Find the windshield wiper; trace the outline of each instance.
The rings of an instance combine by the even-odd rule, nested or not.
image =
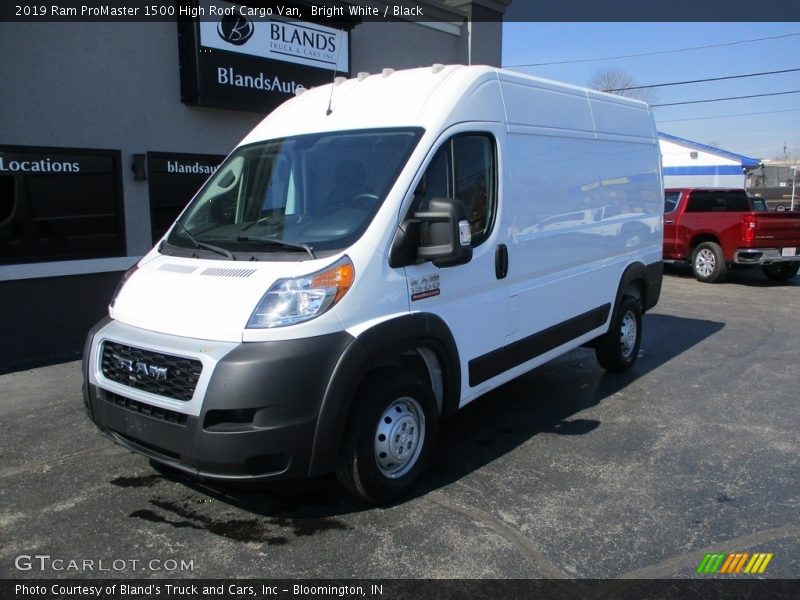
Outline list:
[[[181,221],[177,221],[177,223],[184,235],[188,238],[195,248],[204,249],[223,255],[232,260],[236,260],[234,255],[228,250],[224,248],[199,241],[196,239]]]
[[[272,245],[280,246],[291,249],[302,250],[308,253],[312,259],[317,259],[312,249],[308,244],[291,242],[269,238],[254,236],[239,235],[236,241],[253,242],[260,242]]]
[[[249,229],[254,226],[266,223],[268,225],[278,225],[278,223],[273,220],[275,216],[271,215],[267,215],[249,223],[243,227],[240,231],[244,231]]]

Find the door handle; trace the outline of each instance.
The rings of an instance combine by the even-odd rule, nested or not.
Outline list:
[[[665,220],[664,223],[667,224],[673,224],[676,222],[673,220]]]
[[[500,244],[496,247],[495,262],[496,275],[497,279],[503,279],[507,276],[509,261],[507,248],[505,244]]]

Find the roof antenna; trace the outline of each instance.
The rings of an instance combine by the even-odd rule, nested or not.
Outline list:
[[[341,33],[339,46],[337,52],[336,62],[334,66],[333,77],[327,110],[326,111],[326,116],[329,116],[332,112],[332,100],[334,88],[336,84],[336,78],[339,60],[344,33],[344,31],[342,28]]]

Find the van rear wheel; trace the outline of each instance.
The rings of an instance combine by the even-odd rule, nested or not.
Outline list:
[[[599,339],[595,347],[595,353],[600,366],[609,371],[621,372],[630,369],[636,361],[641,344],[642,332],[642,306],[641,301],[631,295],[625,295],[622,299],[607,333]]]
[[[353,495],[373,503],[385,503],[403,496],[412,490],[425,466],[438,434],[438,410],[431,387],[415,372],[387,371],[375,372],[368,377],[358,392],[340,460],[336,470],[337,477],[345,489]]]

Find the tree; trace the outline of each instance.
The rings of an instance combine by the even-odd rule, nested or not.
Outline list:
[[[778,161],[782,161],[787,162],[791,164],[796,165],[800,162],[800,145],[788,145],[785,141],[782,150],[783,148],[783,153],[780,155],[775,157],[773,160]]]
[[[613,68],[607,68],[596,72],[592,76],[588,85],[590,88],[623,96],[638,99],[653,105],[657,100],[657,88],[631,89],[640,86],[632,77],[625,72],[621,70]]]

